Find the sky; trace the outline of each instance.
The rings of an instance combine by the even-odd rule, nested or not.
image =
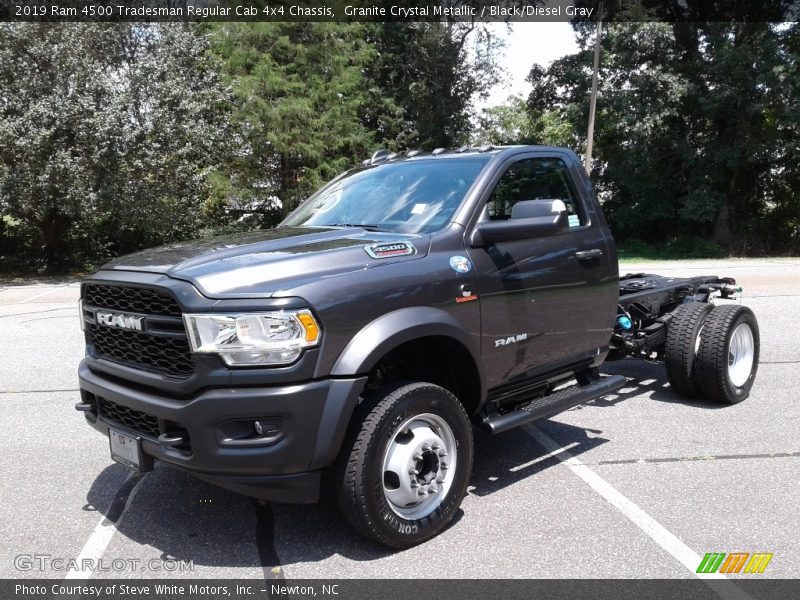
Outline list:
[[[505,38],[506,44],[504,55],[499,62],[508,72],[508,80],[503,84],[498,85],[492,90],[488,99],[477,103],[478,109],[502,104],[510,94],[516,94],[526,97],[532,88],[525,80],[534,62],[546,66],[556,59],[578,51],[573,30],[568,22],[531,22],[512,24],[510,33],[505,23],[488,23],[487,25],[496,36]]]

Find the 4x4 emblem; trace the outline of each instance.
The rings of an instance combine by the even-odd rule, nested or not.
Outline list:
[[[96,311],[96,320],[98,324],[123,329],[142,331],[144,328],[144,317],[128,315],[117,313]]]

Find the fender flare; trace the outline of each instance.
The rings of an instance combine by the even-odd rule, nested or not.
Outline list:
[[[404,308],[385,314],[369,323],[354,336],[337,359],[330,374],[337,377],[362,375],[369,373],[387,353],[404,343],[424,337],[439,336],[450,338],[458,342],[467,349],[477,369],[481,387],[481,398],[485,398],[485,380],[479,350],[475,341],[456,318],[441,309],[424,306]]]

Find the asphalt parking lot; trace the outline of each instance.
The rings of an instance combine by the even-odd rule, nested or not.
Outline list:
[[[458,519],[443,535],[419,547],[396,553],[361,540],[348,529],[331,499],[314,506],[263,505],[159,466],[137,481],[109,457],[107,440],[88,427],[73,407],[78,400],[76,369],[84,351],[77,316],[78,284],[70,281],[0,282],[0,396],[3,432],[0,447],[3,498],[0,522],[5,538],[0,554],[0,577],[66,577],[63,569],[18,557],[103,558],[107,567],[116,559],[126,560],[127,568],[95,573],[95,577],[287,578],[370,577],[429,578],[691,578],[698,560],[707,552],[769,552],[775,555],[762,577],[796,577],[800,544],[800,411],[798,400],[800,345],[797,340],[800,287],[800,259],[692,261],[623,265],[621,272],[649,271],[669,275],[717,274],[735,277],[744,287],[743,303],[754,309],[761,326],[761,362],[751,397],[740,405],[725,407],[681,399],[670,390],[661,366],[629,360],[613,364],[606,371],[626,375],[630,381],[620,392],[539,423],[495,437],[478,435],[473,482]]]

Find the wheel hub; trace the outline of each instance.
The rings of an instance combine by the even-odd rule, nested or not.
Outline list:
[[[421,457],[414,459],[414,473],[411,478],[416,480],[418,484],[429,484],[437,475],[439,471],[439,458],[437,454],[431,450],[423,451]]]
[[[383,463],[383,492],[390,507],[398,516],[411,520],[422,518],[435,510],[441,503],[450,487],[455,459],[455,439],[451,429],[441,417],[431,414],[424,414],[409,419],[398,428],[387,447]]]
[[[740,323],[734,330],[729,342],[728,355],[728,373],[731,383],[737,387],[742,387],[747,381],[752,371],[755,351],[755,346],[753,333],[750,327],[747,323]]]

